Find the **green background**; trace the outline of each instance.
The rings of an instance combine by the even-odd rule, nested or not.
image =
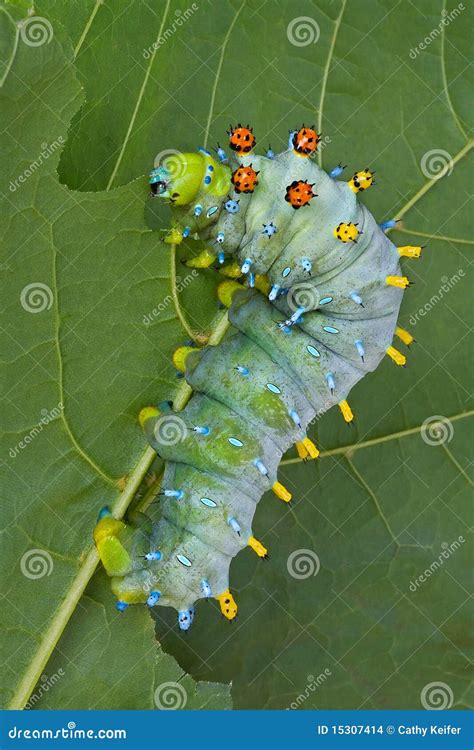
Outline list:
[[[472,230],[469,208],[472,105],[469,98],[469,7],[444,26],[442,2],[282,2],[198,0],[193,7],[175,2],[66,2],[43,0],[31,8],[25,1],[2,5],[5,172],[3,233],[8,250],[3,280],[9,324],[5,331],[7,409],[3,454],[6,479],[3,509],[6,607],[2,607],[6,705],[19,706],[52,674],[65,673],[34,705],[45,708],[154,708],[154,690],[169,680],[185,685],[187,707],[230,707],[229,688],[192,682],[230,683],[234,708],[286,708],[303,695],[302,708],[419,708],[422,687],[440,681],[449,686],[455,708],[470,706],[469,592],[471,584],[468,530],[470,519],[470,316],[469,273]],[[121,513],[153,483],[153,469],[135,418],[142,405],[174,396],[179,385],[170,363],[170,352],[193,333],[210,334],[220,316],[215,297],[216,275],[208,271],[190,279],[178,260],[197,250],[181,247],[178,258],[158,241],[168,222],[167,209],[146,206],[146,175],[156,156],[167,149],[188,150],[225,141],[228,124],[251,121],[260,147],[285,148],[288,130],[312,122],[329,139],[320,155],[327,170],[342,160],[349,174],[367,165],[377,171],[377,186],[362,198],[378,220],[402,218],[391,238],[398,244],[427,244],[420,261],[404,261],[403,268],[414,284],[406,293],[399,322],[416,336],[404,371],[387,361],[355,388],[350,400],[357,418],[349,429],[335,409],[319,420],[312,435],[323,453],[318,461],[303,466],[291,452],[282,463],[281,479],[296,497],[292,510],[266,495],[258,507],[253,529],[272,554],[266,565],[246,550],[231,563],[231,583],[241,614],[234,626],[222,622],[215,605],[199,605],[195,625],[185,640],[176,629],[174,612],[158,609],[155,641],[149,613],[138,607],[119,617],[104,575],[92,576],[96,562],[90,539],[98,508],[109,502]],[[321,561],[318,574],[298,581],[287,572],[288,557],[297,550],[311,550]],[[53,563],[51,574],[32,580],[21,573],[21,559],[32,548],[47,551]],[[33,315],[19,303],[23,288],[39,281],[51,289],[51,306]],[[24,42],[19,24],[31,13],[50,23],[50,40],[36,47]],[[414,592],[409,585],[460,535],[466,541]],[[288,38],[289,24],[306,15],[318,39],[299,47]],[[448,439],[428,445],[420,428],[426,419],[445,416]],[[65,143],[13,191],[9,185],[59,136]],[[26,448],[10,453],[48,411],[62,402],[64,408]],[[423,172],[427,153],[447,152],[446,175]],[[314,691],[307,687],[325,669],[331,673]],[[150,325],[142,320],[161,304]],[[165,34],[153,55],[145,51]],[[427,49],[413,53],[428,36]]]

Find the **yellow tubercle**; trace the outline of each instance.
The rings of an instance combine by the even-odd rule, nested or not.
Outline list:
[[[386,284],[399,288],[404,289],[409,286],[410,282],[406,276],[386,276]]]
[[[187,261],[186,264],[187,267],[196,268],[207,268],[213,264],[216,260],[216,254],[205,248],[198,256]]]
[[[160,414],[159,410],[153,406],[147,406],[142,409],[139,414],[138,419],[140,425],[143,430],[144,425],[147,420]]]
[[[234,281],[229,281],[222,282],[218,285],[217,292],[218,297],[219,301],[227,307],[230,308],[234,294],[238,291],[242,291],[243,287],[242,285]]]
[[[389,346],[386,350],[387,355],[399,366],[406,366],[406,357],[400,352],[395,348],[393,346]]]
[[[408,331],[398,326],[395,329],[395,334],[405,345],[410,346],[414,342],[414,338]]]
[[[291,501],[292,497],[291,493],[278,481],[273,484],[272,489],[276,496],[280,499],[287,503]]]
[[[422,248],[421,246],[403,246],[397,248],[400,257],[415,258],[419,258],[421,254]]]
[[[237,605],[232,595],[228,589],[216,597],[220,605],[222,615],[228,619],[232,620],[236,617],[238,610]]]
[[[261,558],[268,558],[268,551],[260,541],[255,538],[256,537],[251,536],[248,542],[248,546]]]
[[[359,224],[350,222],[348,223],[341,222],[334,228],[333,233],[334,237],[335,237],[344,243],[351,242],[357,242],[357,238],[359,234],[358,225]]]
[[[234,262],[234,263],[224,266],[219,269],[219,272],[225,276],[232,279],[239,278],[242,274],[241,268],[238,262]]]
[[[347,400],[343,400],[338,404],[344,419],[347,423],[351,423],[353,421],[354,417],[353,413],[349,404]]]
[[[175,350],[172,356],[172,361],[175,368],[180,372],[184,373],[186,369],[186,360],[189,354],[196,351],[199,351],[199,348],[188,346],[182,346]]]
[[[353,191],[355,193],[361,192],[365,190],[373,184],[374,184],[374,173],[367,168],[355,173],[351,179],[347,184]]]

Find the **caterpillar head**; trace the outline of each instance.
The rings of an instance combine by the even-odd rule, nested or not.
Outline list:
[[[210,195],[221,196],[228,192],[230,180],[230,169],[224,165],[217,163],[206,149],[200,149],[198,153],[173,153],[166,157],[161,164],[150,172],[150,189],[152,197],[158,197],[166,199],[175,206],[186,206],[194,202],[198,194],[202,190]]]

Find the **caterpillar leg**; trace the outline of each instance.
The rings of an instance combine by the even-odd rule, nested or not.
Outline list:
[[[186,261],[186,266],[192,268],[209,268],[216,260],[216,254],[207,249],[205,249],[196,257]]]
[[[256,537],[251,536],[248,541],[248,545],[260,558],[264,559],[268,559],[268,551],[260,541],[255,538]]]
[[[350,406],[346,400],[342,400],[344,401],[339,402],[339,407],[341,411],[343,417],[346,423],[350,424],[354,421],[354,416]]]
[[[395,334],[406,346],[410,346],[415,340],[413,336],[407,331],[401,327],[397,326],[395,330]]]
[[[119,539],[119,535],[126,527],[124,523],[114,518],[111,514],[108,508],[103,508],[99,515],[99,518],[93,533],[97,550],[102,563],[106,571],[109,576],[120,576],[125,574],[131,567],[131,560],[127,551]]]

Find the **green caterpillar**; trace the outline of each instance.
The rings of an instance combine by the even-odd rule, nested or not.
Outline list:
[[[354,418],[346,397],[353,386],[388,354],[397,365],[405,365],[405,356],[391,345],[394,333],[408,346],[414,338],[395,324],[404,290],[410,283],[400,270],[399,256],[420,257],[421,247],[394,247],[383,230],[395,222],[379,225],[355,196],[373,184],[375,175],[367,168],[354,174],[347,183],[335,180],[345,169],[340,165],[327,175],[312,159],[320,137],[311,127],[291,132],[288,150],[276,156],[270,149],[264,157],[254,154],[255,136],[250,128],[238,126],[229,130],[231,157],[218,145],[216,161],[205,148],[194,154],[173,154],[151,173],[151,193],[171,203],[174,223],[165,241],[177,244],[190,235],[206,241],[207,248],[187,265],[204,268],[219,263],[226,278],[218,288],[219,299],[227,308],[232,331],[219,346],[179,347],[172,359],[195,393],[179,416],[168,404],[143,409],[139,418],[148,442],[167,462],[160,492],[161,518],[156,525],[145,519],[138,532],[113,518],[107,510],[101,512],[94,537],[122,611],[131,603],[171,606],[177,610],[180,629],[187,630],[192,623],[197,599],[215,596],[225,617],[232,621],[238,610],[229,588],[229,569],[232,558],[247,545],[264,559],[268,552],[253,534],[252,521],[259,498],[270,488],[286,503],[292,495],[277,480],[277,468],[283,454],[295,443],[301,459],[316,459],[319,451],[305,433],[310,421],[337,403],[347,423]]]

